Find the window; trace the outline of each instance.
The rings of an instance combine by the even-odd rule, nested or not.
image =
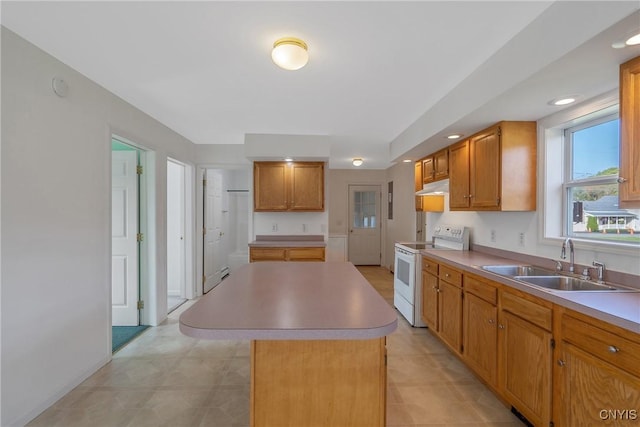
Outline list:
[[[565,228],[563,234],[574,238],[623,243],[640,245],[640,210],[620,209],[618,194],[619,148],[619,121],[617,113],[599,116],[564,129],[564,143],[565,147],[563,189]]]
[[[354,209],[353,228],[376,228],[376,191],[354,191]]]

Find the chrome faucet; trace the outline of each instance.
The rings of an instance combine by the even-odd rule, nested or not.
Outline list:
[[[570,257],[569,272],[573,273],[574,271],[574,247],[573,242],[571,238],[566,238],[562,245],[561,253],[561,257],[562,259],[566,259],[566,248],[567,244],[569,245],[570,255]]]
[[[598,282],[604,282],[604,273],[605,267],[604,263],[599,262],[594,260],[592,263],[593,266],[596,267],[597,271],[597,276]]]

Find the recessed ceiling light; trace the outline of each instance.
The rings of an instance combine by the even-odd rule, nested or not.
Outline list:
[[[411,163],[412,161],[412,159],[404,159],[403,162],[406,163]]]
[[[640,44],[640,32],[628,38],[625,42],[625,44],[629,46],[636,45]]]
[[[292,162],[293,160],[293,158],[289,157],[287,157],[283,159],[287,162]]]
[[[578,95],[566,95],[554,99],[548,102],[549,105],[558,106],[562,106],[570,104],[576,102],[579,97]]]
[[[272,53],[272,59],[275,64],[286,70],[297,70],[305,66],[308,62],[309,56],[307,49],[307,44],[302,40],[291,37],[287,37],[276,40],[274,43]]]
[[[452,134],[447,136],[448,139],[457,139],[463,136],[462,134]]]
[[[355,158],[352,160],[352,164],[355,166],[361,166],[363,163],[363,159],[361,158]]]

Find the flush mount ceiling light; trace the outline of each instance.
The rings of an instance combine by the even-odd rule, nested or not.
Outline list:
[[[447,139],[457,139],[463,136],[462,134],[452,134],[447,136]]]
[[[294,159],[290,157],[286,157],[285,159],[284,157],[284,161],[288,162],[292,162],[293,160]]]
[[[352,164],[355,166],[361,166],[363,163],[363,159],[361,158],[355,158],[352,160]]]
[[[410,159],[404,159],[403,162],[405,163],[409,163],[413,161]]]
[[[309,57],[306,43],[299,39],[291,37],[286,37],[276,40],[274,43],[272,53],[272,59],[275,64],[286,70],[297,70],[303,67],[307,64]]]

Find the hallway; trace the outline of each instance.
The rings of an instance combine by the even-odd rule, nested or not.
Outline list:
[[[148,426],[187,427],[249,426],[249,341],[206,341],[183,336],[178,329],[178,316],[194,302],[189,301],[170,314],[164,324],[149,329],[113,356],[113,360],[31,422],[28,426],[49,427],[144,427]],[[413,328],[400,316],[398,330],[388,337],[388,384],[387,425],[396,427],[407,426],[463,426],[470,427],[491,426],[518,427],[523,425],[470,372],[467,368],[424,328]],[[359,267],[360,271],[389,303],[393,303],[393,276],[383,267]]]

